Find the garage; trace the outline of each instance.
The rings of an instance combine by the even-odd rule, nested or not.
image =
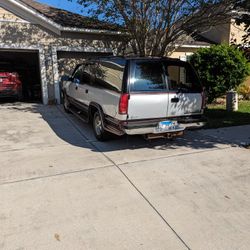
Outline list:
[[[85,58],[103,55],[112,54],[121,49],[123,45],[124,35],[117,26],[70,12],[52,7],[32,0],[24,0],[18,1],[6,0],[0,2],[0,70],[14,71],[20,75],[23,86],[23,101],[28,102],[41,102],[44,104],[60,104],[60,81],[64,75],[71,73],[75,66]]]
[[[18,73],[22,88],[21,91],[22,95],[21,96],[20,101],[29,102],[38,102],[38,103],[42,102],[42,97],[41,78],[40,73],[39,56],[39,52],[34,50],[35,51],[15,50],[0,50],[0,72],[13,73]],[[4,101],[8,101],[13,98],[1,98],[1,102]]]

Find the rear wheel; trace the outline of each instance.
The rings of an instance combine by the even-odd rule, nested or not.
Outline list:
[[[97,110],[94,114],[93,119],[93,123],[92,123],[95,136],[99,141],[104,141],[108,139],[109,137],[109,133],[104,129],[100,113]]]

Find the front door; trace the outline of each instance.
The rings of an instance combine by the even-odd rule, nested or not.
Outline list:
[[[86,67],[88,66],[84,65],[81,65],[77,70],[74,75],[73,77],[73,81],[70,87],[70,89],[69,91],[72,97],[82,106],[86,107],[88,104],[89,100],[88,95],[88,85],[89,83],[87,79]]]

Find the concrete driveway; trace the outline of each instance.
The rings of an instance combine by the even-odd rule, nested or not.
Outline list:
[[[80,122],[70,115],[65,115],[60,107],[31,104],[9,104],[0,106],[0,249],[8,250],[93,249],[121,250],[126,249],[170,250],[181,249],[222,250],[237,249],[246,250],[250,249],[250,151],[241,147],[229,145],[222,137],[216,138],[213,130],[210,137],[209,131],[189,132],[182,138],[172,141],[161,140],[146,142],[140,137],[126,137],[103,143],[96,141],[89,126]]]

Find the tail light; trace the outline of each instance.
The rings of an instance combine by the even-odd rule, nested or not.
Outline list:
[[[9,74],[8,79],[10,83],[12,83],[16,84],[16,82],[17,76],[14,74]]]
[[[128,113],[128,108],[129,94],[122,94],[120,98],[119,107],[119,114],[122,114],[123,115]]]

